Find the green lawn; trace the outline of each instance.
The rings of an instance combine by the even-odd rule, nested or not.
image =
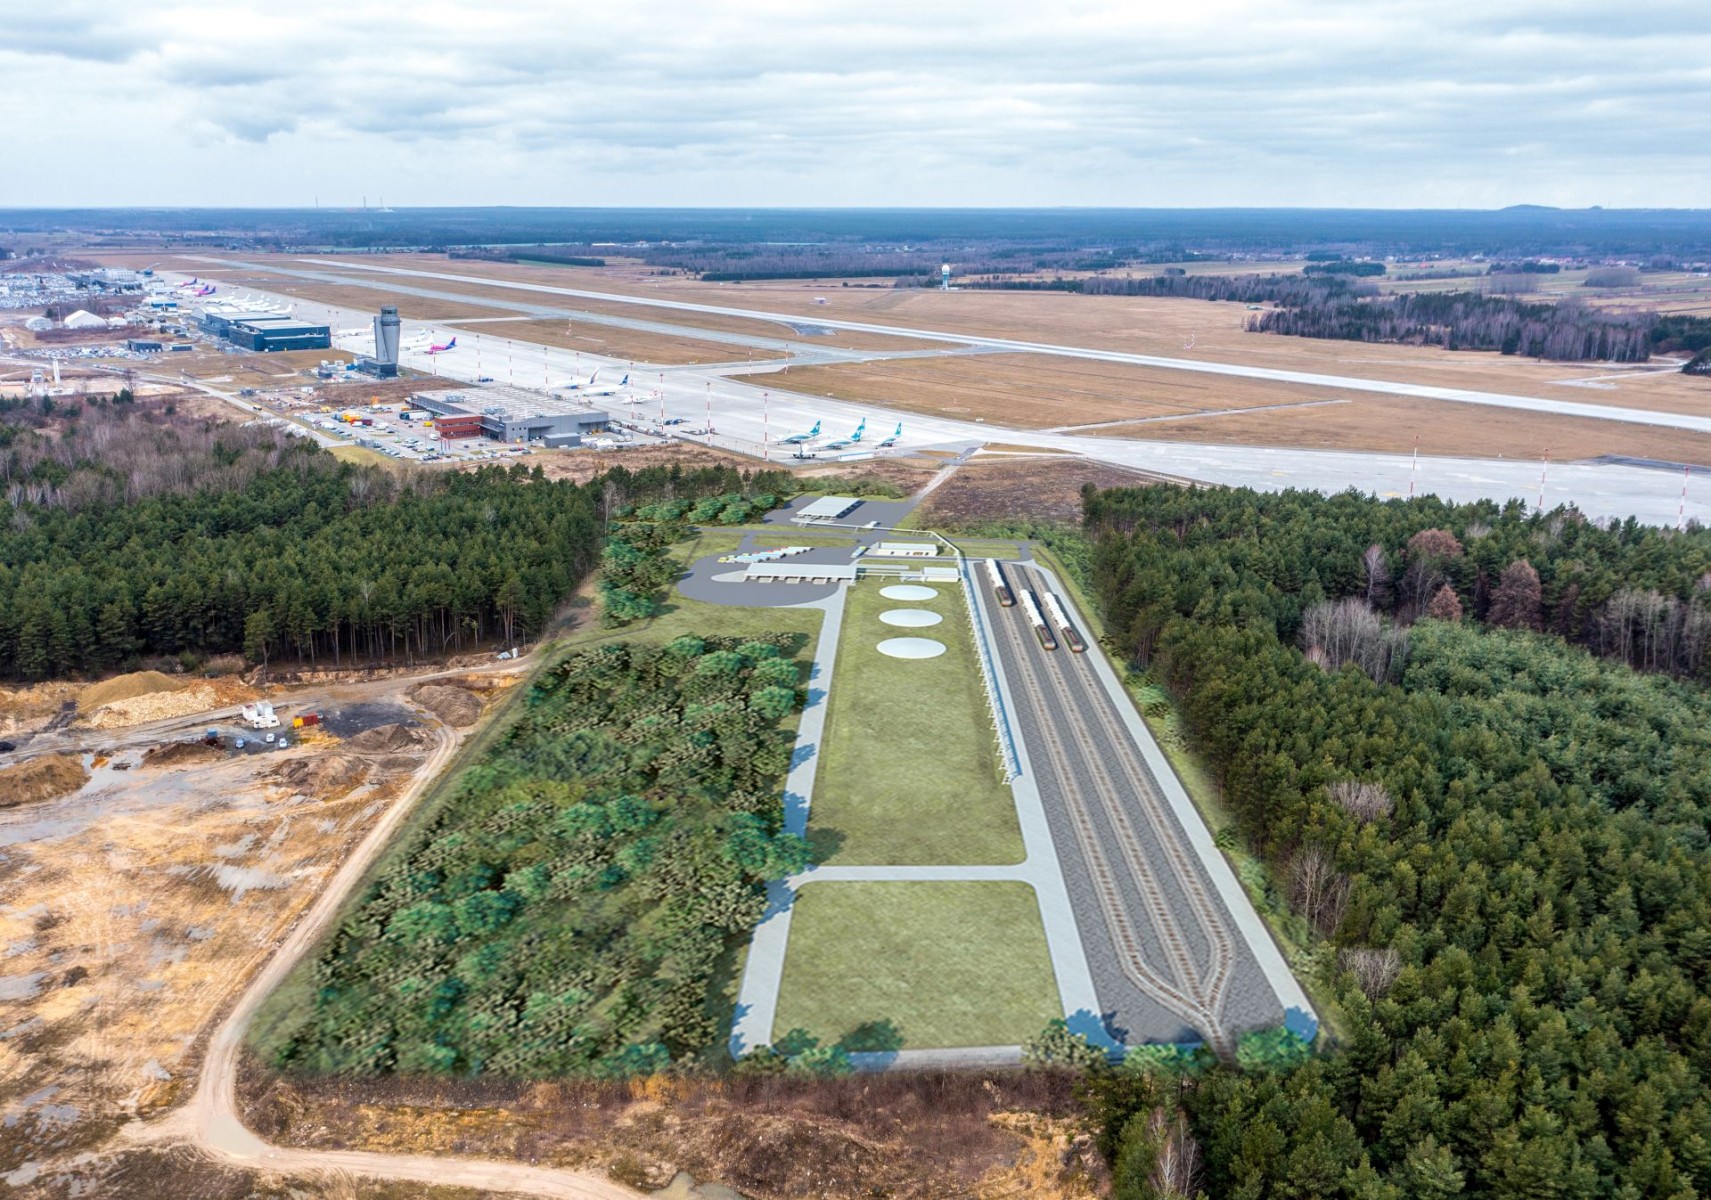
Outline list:
[[[958,538],[953,536],[949,539],[967,556],[978,558],[993,558],[1003,560],[1019,560],[1025,556],[1024,551],[1018,548],[1018,542],[995,539]]]
[[[799,1027],[831,1044],[863,1024],[890,1021],[903,1038],[902,1048],[1015,1045],[1036,1034],[1051,1018],[1063,1016],[1034,891],[1020,882],[933,882],[817,883],[805,884],[796,899],[773,1033],[775,1039]]]
[[[934,601],[904,602],[883,598],[881,580],[869,579],[849,590],[830,697],[826,731],[811,806],[809,835],[817,861],[840,864],[1011,864],[1025,857],[1013,797],[1000,778],[995,740],[966,611],[956,585],[940,584]],[[930,660],[899,660],[878,653],[877,643],[888,638],[920,635],[946,643],[947,653]],[[879,613],[897,607],[926,608],[944,615],[943,623],[926,629],[903,629],[882,624]]]

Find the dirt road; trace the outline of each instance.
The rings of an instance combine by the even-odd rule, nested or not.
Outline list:
[[[344,1151],[319,1151],[272,1146],[244,1126],[236,1105],[236,1076],[245,1030],[263,1000],[319,941],[376,856],[388,845],[421,796],[449,763],[461,739],[442,726],[435,728],[436,747],[412,786],[398,797],[329,882],[321,896],[300,919],[213,1034],[191,1102],[160,1123],[131,1125],[124,1137],[133,1142],[189,1141],[215,1158],[237,1166],[293,1174],[327,1172],[581,1200],[632,1200],[641,1194],[594,1173],[535,1167],[512,1162]]]

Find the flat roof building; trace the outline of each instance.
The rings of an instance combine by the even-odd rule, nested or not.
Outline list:
[[[862,501],[856,497],[825,496],[815,500],[800,510],[791,518],[793,522],[805,524],[838,522],[861,505]]]
[[[226,314],[205,312],[200,319],[200,326],[206,332],[246,349],[262,352],[314,349],[327,349],[331,347],[331,327],[271,313]]]
[[[465,390],[413,394],[411,403],[435,415],[436,429],[448,437],[471,436],[477,423],[482,436],[510,444],[541,442],[549,448],[580,445],[583,437],[610,428],[610,414],[576,402],[520,388],[501,385],[476,387]]]

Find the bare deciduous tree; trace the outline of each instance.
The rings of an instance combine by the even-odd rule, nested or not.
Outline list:
[[[1376,682],[1393,682],[1399,679],[1407,655],[1408,641],[1406,631],[1386,627],[1381,618],[1358,599],[1350,598],[1336,602],[1325,602],[1313,605],[1303,614],[1301,640],[1309,658],[1329,670],[1337,670],[1349,663],[1354,663]]]
[[[1339,961],[1342,968],[1354,974],[1358,985],[1370,999],[1375,999],[1387,993],[1394,984],[1401,971],[1401,961],[1399,953],[1394,948],[1348,947],[1339,952]]]
[[[1390,600],[1391,571],[1383,547],[1373,543],[1365,552],[1362,561],[1366,576],[1366,601],[1369,606],[1378,609],[1387,607]]]
[[[1495,627],[1535,630],[1540,629],[1542,621],[1542,588],[1537,572],[1526,559],[1519,559],[1505,568],[1495,589],[1486,616],[1487,623]]]
[[[1338,780],[1328,785],[1327,790],[1330,799],[1359,821],[1368,822],[1387,817],[1393,812],[1394,806],[1392,799],[1383,785],[1372,781]]]
[[[1200,1148],[1180,1110],[1166,1111],[1163,1107],[1153,1109],[1148,1118],[1148,1133],[1157,1149],[1153,1170],[1149,1181],[1160,1198],[1192,1197],[1200,1193]]]
[[[1350,885],[1348,877],[1337,870],[1331,853],[1319,845],[1310,843],[1297,851],[1290,863],[1289,878],[1290,896],[1293,906],[1323,934],[1328,937],[1338,928],[1346,909]]]

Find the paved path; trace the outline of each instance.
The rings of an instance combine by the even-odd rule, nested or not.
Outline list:
[[[1021,863],[1008,865],[817,865],[798,875],[769,885],[767,913],[755,930],[740,988],[731,1046],[733,1057],[771,1042],[789,934],[792,905],[797,890],[808,883],[839,882],[1009,881],[1026,883],[1034,889],[1063,1010],[1073,1027],[1096,1044],[1111,1045],[1099,1019],[1095,990],[1039,793],[1024,765],[1023,774],[1011,783],[1026,855]],[[804,712],[785,796],[785,829],[806,834],[815,771],[824,734],[826,698],[841,625],[844,593],[841,589],[827,615],[816,650],[814,680],[821,693]],[[862,1067],[942,1065],[1001,1065],[1019,1060],[1016,1046],[861,1056],[854,1060]],[[1001,673],[996,683],[1008,705]]]
[[[782,879],[767,885],[767,909],[753,934],[740,986],[729,1047],[734,1059],[761,1045],[770,1045],[789,932],[796,882]],[[803,607],[820,608],[824,616],[809,677],[808,700],[799,720],[796,746],[786,780],[784,798],[784,831],[806,837],[810,805],[824,738],[825,721],[846,596],[841,587],[830,598]]]

